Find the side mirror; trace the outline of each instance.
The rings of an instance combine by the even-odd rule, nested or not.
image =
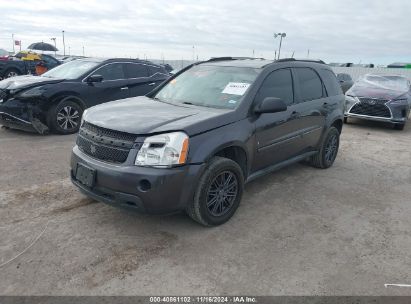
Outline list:
[[[266,97],[262,102],[257,105],[254,111],[254,112],[258,114],[267,113],[273,113],[282,112],[287,110],[287,106],[285,102],[280,98],[272,97]]]
[[[88,77],[87,80],[88,83],[102,82],[103,80],[103,76],[101,75],[92,75]]]

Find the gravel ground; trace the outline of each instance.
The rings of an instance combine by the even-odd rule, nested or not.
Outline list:
[[[300,295],[411,295],[411,288],[384,287],[385,282],[411,284],[411,153],[411,123],[402,131],[393,130],[381,124],[357,121],[344,126],[340,151],[334,166],[326,171],[297,164],[259,179],[247,185],[242,204],[234,217],[225,225],[214,228],[203,228],[184,215],[154,216],[131,214],[91,200],[79,193],[68,178],[70,152],[76,136],[42,136],[4,129],[0,129],[0,265],[22,253],[19,257],[0,267],[0,295],[196,295],[203,294]]]

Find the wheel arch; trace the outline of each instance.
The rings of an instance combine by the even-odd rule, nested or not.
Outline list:
[[[249,159],[245,148],[241,145],[237,143],[233,143],[229,144],[226,144],[221,146],[217,148],[211,153],[207,159],[208,162],[212,157],[218,156],[227,158],[232,160],[236,162],[241,168],[245,179],[247,178],[249,169],[248,168],[248,161]]]
[[[57,95],[56,95],[52,98],[52,102],[49,107],[58,103],[59,102],[69,100],[74,102],[81,106],[84,111],[87,107],[85,103],[77,94],[68,92],[64,92],[66,93],[61,93]]]

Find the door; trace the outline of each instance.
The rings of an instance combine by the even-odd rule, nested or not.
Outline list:
[[[137,63],[127,63],[126,66],[127,76],[129,79],[130,96],[140,96],[145,95],[150,92],[164,80],[160,79],[155,73],[152,73],[151,66],[143,64]]]
[[[321,137],[325,123],[326,116],[333,106],[332,101],[327,98],[325,87],[318,73],[314,69],[308,68],[293,68],[292,70],[294,75],[296,90],[296,106],[299,118],[297,127],[301,130],[303,141],[302,149],[299,153],[307,152],[314,149],[317,145]]]
[[[129,92],[128,79],[126,79],[124,63],[110,63],[96,69],[91,75],[101,75],[104,79],[100,82],[94,82],[88,84],[88,96],[87,100],[90,102],[90,106],[99,104],[110,101],[127,98],[130,96]]]
[[[281,98],[288,106],[287,111],[276,113],[265,113],[260,115],[255,122],[256,130],[257,150],[252,171],[257,171],[269,166],[293,157],[300,150],[301,142],[301,135],[298,126],[298,115],[294,99],[294,91],[293,80],[291,70],[287,68],[274,71],[265,78],[256,96],[255,104],[257,104],[267,97],[274,97]]]

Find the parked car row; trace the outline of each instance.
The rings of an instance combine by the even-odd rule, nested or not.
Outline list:
[[[33,74],[35,75],[51,69],[61,64],[61,62],[52,56],[45,54],[39,54],[28,52],[21,52],[12,57],[5,58],[5,60],[0,60],[0,80],[20,75]],[[38,71],[39,66],[41,72]]]

